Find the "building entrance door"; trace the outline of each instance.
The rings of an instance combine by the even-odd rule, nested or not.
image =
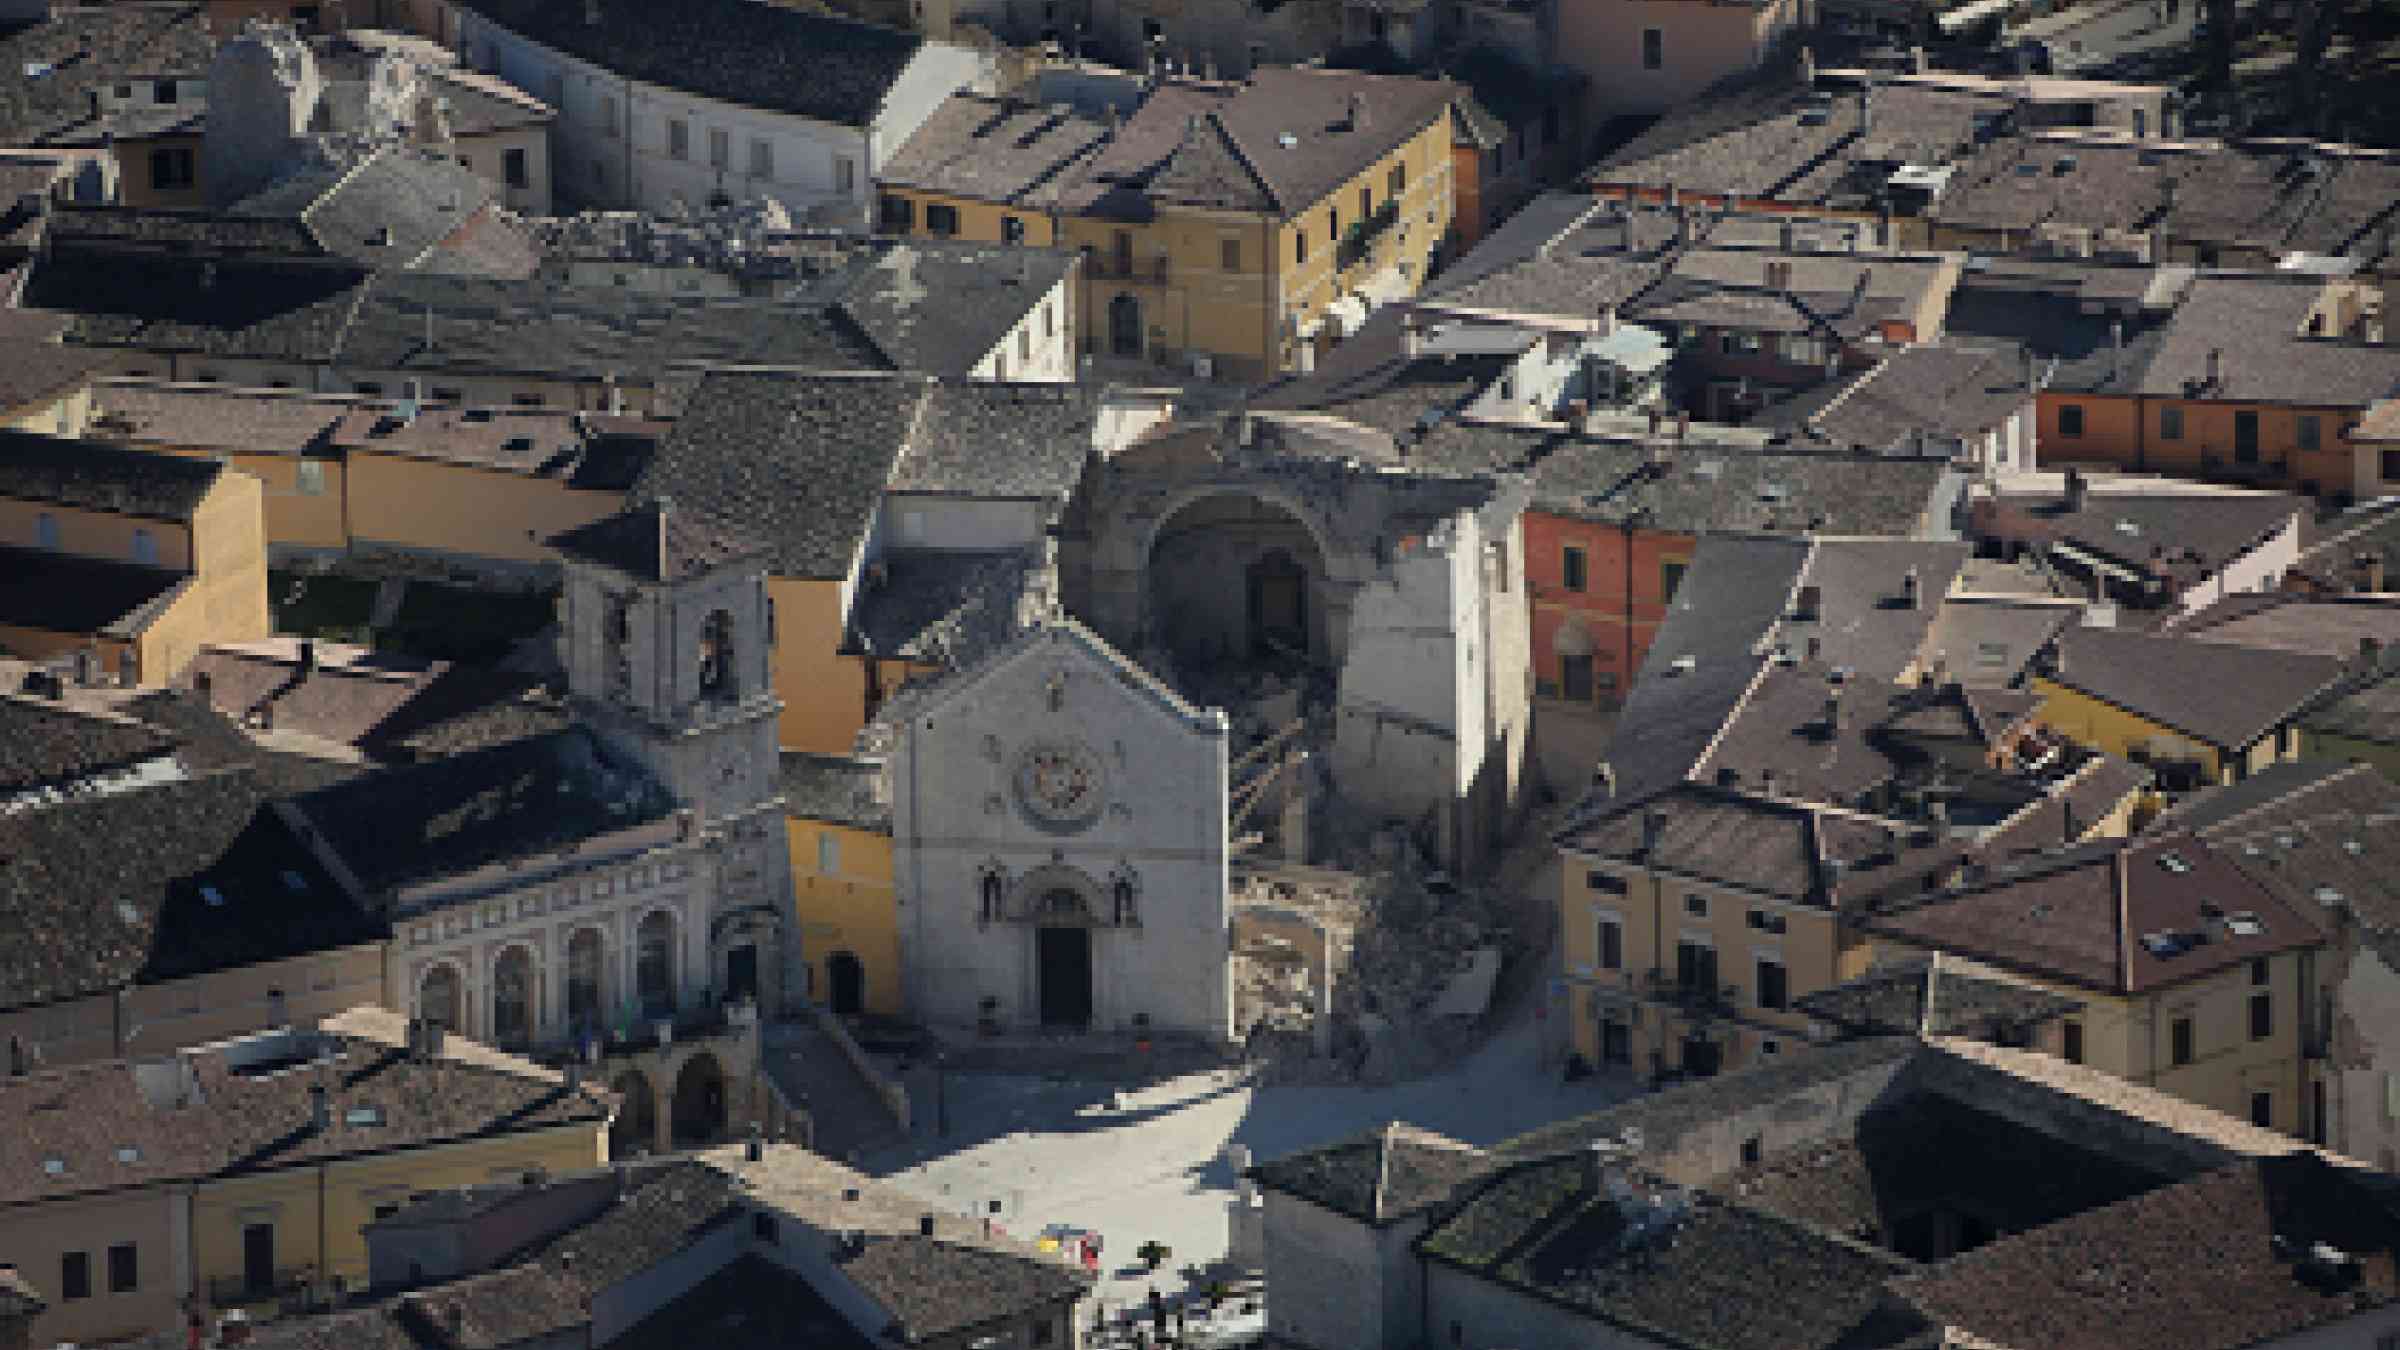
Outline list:
[[[1090,931],[1082,927],[1045,927],[1037,930],[1037,955],[1040,1020],[1045,1027],[1084,1028],[1091,1022],[1093,1002]]]
[[[1111,301],[1109,308],[1109,322],[1112,354],[1122,357],[1140,357],[1144,350],[1141,305],[1137,298],[1129,294],[1120,294]]]
[[[726,994],[730,1000],[755,1000],[759,989],[758,948],[753,944],[743,944],[729,950],[727,954]]]

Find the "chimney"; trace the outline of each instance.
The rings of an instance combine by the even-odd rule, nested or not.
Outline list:
[[[2064,510],[2070,514],[2079,514],[2085,509],[2087,484],[2083,474],[2075,467],[2069,466],[2064,473]]]
[[[330,1115],[327,1089],[323,1083],[311,1083],[308,1090],[311,1116],[311,1129],[322,1134],[330,1126]]]
[[[1365,129],[1369,123],[1369,113],[1367,99],[1362,91],[1353,91],[1348,98],[1348,130],[1357,131]]]
[[[2368,551],[2357,554],[2355,561],[2358,578],[2358,590],[2365,593],[2380,594],[2385,590],[2386,578],[2386,566],[2384,557],[2380,552]]]
[[[2218,391],[2222,381],[2222,359],[2223,353],[2221,348],[2211,347],[2207,353],[2206,381],[2212,393]]]
[[[1644,812],[1642,819],[1642,853],[1645,859],[1652,857],[1660,848],[1666,823],[1665,812],[1654,808]]]
[[[1820,635],[1810,635],[1807,640],[1805,650],[1807,660],[1811,662],[1817,661],[1822,657],[1823,641]]]
[[[1806,584],[1797,588],[1793,609],[1793,619],[1813,622],[1819,618],[1822,606],[1822,586],[1815,584]]]
[[[1821,718],[1822,724],[1830,734],[1838,732],[1840,724],[1840,698],[1838,693],[1829,689],[1824,698]]]
[[[1423,354],[1423,336],[1418,317],[1413,311],[1401,317],[1401,354],[1404,360],[1414,360]]]
[[[1948,808],[1947,801],[1940,797],[1930,797],[1926,803],[1926,809],[1929,820],[1937,831],[1946,833],[1949,826]]]
[[[1912,47],[1910,54],[1910,61],[1912,74],[1923,75],[1928,73],[1929,67],[1928,51],[1923,45]]]
[[[315,641],[303,638],[298,645],[298,662],[300,670],[304,675],[313,674],[318,668],[318,654]]]
[[[1902,578],[1901,593],[1905,607],[1911,610],[1923,609],[1919,569],[1913,564],[1905,570]]]
[[[1862,135],[1873,130],[1873,85],[1869,84],[1861,88],[1858,98],[1858,130]]]
[[[1787,254],[1796,252],[1796,228],[1793,222],[1787,219],[1780,223],[1779,234],[1779,246],[1781,251]]]
[[[1777,259],[1768,261],[1765,270],[1766,288],[1776,291],[1789,291],[1790,265],[1788,260]],[[1786,249],[1790,248],[1788,238],[1791,228],[1787,223],[1784,227],[1787,237]]]
[[[2109,381],[2113,384],[2120,376],[2122,365],[2124,338],[2124,327],[2122,319],[2112,318],[2110,322],[2109,335],[2110,346],[2108,374]]]
[[[1759,796],[1772,799],[1778,796],[1779,776],[1776,770],[1770,766],[1759,770]]]
[[[926,1212],[920,1215],[919,1232],[921,1236],[929,1238],[934,1236],[935,1232],[936,1219],[934,1213]]]
[[[763,1137],[760,1125],[754,1120],[749,1128],[745,1142],[745,1158],[747,1162],[756,1163],[763,1161]]]
[[[1816,82],[1817,74],[1816,61],[1812,47],[1802,46],[1800,53],[1801,86],[1805,89],[1812,89]]]
[[[1688,439],[1691,423],[1691,415],[1687,410],[1678,414],[1675,438],[1678,443],[1684,442]]]

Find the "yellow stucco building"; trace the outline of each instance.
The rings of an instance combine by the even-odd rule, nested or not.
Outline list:
[[[28,1163],[0,1184],[0,1225],[13,1259],[50,1300],[34,1329],[37,1342],[93,1343],[179,1328],[189,1299],[203,1309],[246,1308],[255,1318],[323,1302],[336,1287],[364,1288],[368,1272],[362,1226],[425,1191],[605,1164],[610,1102],[552,1072],[451,1037],[435,1052],[303,1029],[276,1031],[181,1052],[164,1060],[102,1063],[0,1079],[0,1120]]]
[[[810,997],[840,1015],[900,1016],[906,1012],[901,970],[889,803],[881,788],[882,765],[874,760],[786,751],[781,761],[797,924],[810,966]]]
[[[159,683],[171,678],[202,644],[256,640],[267,635],[266,541],[260,482],[221,463],[194,461],[40,434],[0,431],[0,650],[33,661],[89,653],[100,670],[127,683]]]
[[[2164,773],[2201,783],[2232,783],[2277,762],[2299,757],[2302,741],[2296,720],[2345,677],[2344,662],[2334,658],[2120,630],[2078,627],[2061,634],[2048,667],[2037,672],[2031,688],[2043,699],[2036,716],[2046,725],[2090,748],[2153,765]]]
[[[885,232],[1077,248],[1085,255],[1079,329],[1085,354],[1168,362],[1253,380],[1300,367],[1321,343],[1352,331],[1370,308],[1421,287],[1455,213],[1451,107],[1464,93],[1451,82],[1336,70],[1261,67],[1243,81],[1161,79],[1132,113],[1104,121],[1046,107],[957,94],[929,119],[877,176]]]
[[[1879,955],[1945,954],[1976,973],[2033,986],[2078,1001],[2084,1007],[2043,1031],[2039,1048],[2268,1128],[2306,1136],[2319,1063],[2307,1054],[2317,1010],[2311,971],[2325,940],[2315,921],[2245,873],[2240,864],[2189,836],[2167,836],[2066,850],[1991,873],[1970,867],[1953,886],[1867,920]]]

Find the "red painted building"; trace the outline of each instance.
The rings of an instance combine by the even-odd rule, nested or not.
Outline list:
[[[1616,704],[1638,670],[1697,542],[1693,535],[1555,513],[1536,508],[1524,515],[1525,565],[1531,603],[1531,653],[1540,695],[1572,702]]]

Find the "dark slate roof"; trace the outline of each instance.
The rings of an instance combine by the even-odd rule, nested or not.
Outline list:
[[[88,7],[60,7],[55,14],[0,35],[0,67],[8,76],[0,85],[0,145],[75,144],[98,141],[91,129],[92,95],[131,75],[200,76],[206,73],[212,49],[206,26],[205,3],[136,3]]]
[[[2390,672],[2326,701],[2302,718],[2301,725],[2310,732],[2375,742],[2387,745],[2400,745],[2400,672]]]
[[[2358,766],[2343,761],[2306,759],[2273,764],[2231,784],[2207,786],[2176,803],[2152,821],[2152,828],[2159,831],[2184,831],[2208,835],[2238,818],[2308,790],[2332,778],[2353,772]]]
[[[221,462],[116,447],[25,432],[0,430],[0,496],[85,510],[150,517],[165,520],[188,520],[226,470]]]
[[[1521,352],[1541,340],[1537,334],[1481,329],[1514,344],[1514,351],[1406,355],[1403,343],[1404,316],[1388,306],[1337,347],[1312,372],[1286,377],[1259,391],[1249,405],[1261,411],[1303,411],[1325,413],[1407,442],[1421,437],[1441,420],[1463,408],[1511,366]]]
[[[322,362],[334,359],[352,315],[369,289],[365,274],[346,266],[273,259],[226,257],[207,263],[169,255],[143,256],[87,249],[57,252],[36,264],[23,296],[24,305],[71,315],[69,341],[86,345],[197,353],[227,357]]]
[[[177,738],[177,756],[196,773],[235,767],[247,769],[267,796],[283,798],[348,781],[364,772],[358,764],[263,748],[225,717],[188,692],[161,690],[141,695],[125,704],[122,711]]]
[[[1891,905],[1867,925],[1881,936],[2104,992],[2127,994],[2173,986],[2271,954],[2317,943],[2322,935],[2309,913],[2245,875],[2229,852],[2189,837],[2144,838],[2136,842],[2114,841],[2073,848],[1974,874],[1960,884]]]
[[[2012,285],[1986,284],[1992,274],[1969,269],[1953,293],[1943,329],[1948,338],[1968,342],[2015,345],[2034,352],[2043,362],[2044,391],[2056,394],[2080,393],[2131,396],[2138,387],[2166,332],[2163,322],[2145,322],[2142,315],[2112,318],[2070,288],[2060,293],[2024,290]]]
[[[2196,828],[2256,881],[2280,893],[2297,908],[2338,910],[2357,924],[2388,964],[2400,964],[2400,847],[2395,844],[2395,827],[2400,827],[2400,788],[2370,765],[2347,765],[2337,773],[2293,786],[2273,799]]]
[[[1101,390],[1091,385],[946,380],[928,388],[926,405],[891,479],[890,490],[990,498],[1037,498],[1064,501],[1078,484],[1092,451]]]
[[[2198,279],[2167,325],[2157,351],[2147,365],[2138,393],[2153,397],[2206,399],[2214,402],[2269,403],[2361,408],[2400,392],[2400,348],[2344,338],[2310,338],[2304,328],[2323,291],[2322,279],[2211,275]],[[2209,353],[2219,352],[2217,381],[2208,381]]]
[[[794,818],[815,820],[888,835],[891,828],[891,804],[878,799],[877,783],[884,770],[879,761],[787,750],[781,752],[780,781],[786,814]]]
[[[1916,958],[1881,967],[1856,979],[1799,996],[1793,1001],[1797,1011],[1856,1035],[1915,1035],[1921,1026],[1929,1035],[1991,1039],[2022,1034],[2083,1009],[2084,1003],[2033,986],[1964,973],[1954,968],[1938,969],[1933,958]]]
[[[1846,449],[1897,451],[1911,446],[1917,433],[1948,437],[1980,436],[1996,429],[2011,415],[2031,404],[2034,396],[2025,386],[2022,362],[2013,351],[1919,343],[1892,353],[1881,364],[1845,385],[1834,398],[1798,423],[1802,434],[1811,441]]]
[[[2046,678],[2206,744],[2228,750],[2242,750],[2290,720],[2345,677],[2345,663],[2334,658],[2213,643],[2122,630],[2078,626],[2061,632]]]
[[[1516,1164],[1488,1181],[1418,1244],[1428,1257],[1477,1273],[1486,1279],[1589,1314],[1658,1343],[1712,1350],[1849,1350],[1902,1344],[1926,1331],[1921,1319],[1883,1316],[1884,1281],[1911,1268],[1901,1259],[1714,1196],[1636,1183],[1634,1198],[1620,1202],[1583,1184],[1584,1160],[1571,1156]]]
[[[1579,440],[1555,445],[1535,464],[1536,507],[1557,513],[1613,521],[1644,511],[1650,528],[1685,533],[1739,531],[1905,537],[1921,530],[1949,465],[1943,459],[1823,453],[1794,453],[1700,444],[1674,446],[1665,464],[1651,465],[1647,448],[1630,442]]]
[[[493,746],[425,764],[383,771],[306,795],[294,803],[375,901],[413,883],[466,872],[506,859],[523,858],[663,817],[674,807],[666,791],[635,766],[615,761],[589,731],[574,729]]]
[[[1000,551],[899,553],[887,555],[857,594],[851,618],[851,641],[860,651],[887,658],[907,658],[957,668],[969,665],[1019,632],[1026,601],[1047,574],[1038,549]]]
[[[293,1063],[281,1072],[252,1072],[242,1063],[243,1047],[185,1053],[198,1091],[178,1100],[152,1102],[131,1063],[112,1061],[0,1080],[0,1203],[17,1203],[138,1184],[256,1173],[339,1158],[563,1126],[583,1126],[596,1137],[607,1118],[608,1104],[588,1091],[569,1092],[554,1076],[512,1072],[459,1061],[414,1062],[397,1046],[327,1037],[334,1054],[322,1075]],[[326,1087],[330,1127],[311,1129],[311,1087]],[[47,1157],[64,1163],[55,1174],[41,1166]],[[286,1055],[304,1052],[296,1037]]]
[[[95,558],[49,550],[0,545],[0,626],[81,635],[136,636],[193,582],[192,574],[155,566]]]
[[[796,1345],[812,1350],[883,1350],[883,1344],[859,1331],[802,1277],[763,1257],[746,1253],[663,1305],[609,1341],[610,1350],[687,1350],[697,1339],[715,1350],[785,1350]]]
[[[765,553],[764,547],[715,520],[656,499],[552,537],[547,543],[567,556],[608,567],[645,583],[677,583]]]
[[[2105,230],[2145,230],[2166,201],[2167,185],[2195,156],[2131,145],[2098,142],[2065,144],[2012,135],[1995,140],[1959,162],[1950,182],[1926,214],[1930,220],[1958,229],[2011,231],[2023,237],[2039,225],[2052,222]]]
[[[1172,81],[1159,86],[1083,169],[1082,183],[1063,203],[1070,209],[1107,214],[1147,214],[1145,194],[1289,216],[1305,210],[1448,112],[1461,89],[1452,82],[1320,68],[1261,66],[1242,84]],[[1365,127],[1350,126],[1350,97],[1363,97],[1368,113]]]
[[[859,256],[830,288],[840,316],[864,335],[883,361],[851,360],[830,368],[865,367],[878,364],[945,377],[964,377],[1079,265],[1078,255],[1067,250],[965,242],[930,242],[912,239],[883,241]],[[827,369],[822,358],[780,354],[771,346],[751,360],[759,363],[798,364],[807,359]]]
[[[254,774],[237,768],[138,789],[85,797],[0,817],[0,916],[12,938],[0,952],[0,1007],[33,1005],[374,940],[380,933],[270,808]]]
[[[1515,1159],[1537,1159],[1577,1150],[1593,1140],[1621,1138],[1628,1128],[1639,1132],[1645,1154],[1673,1154],[1688,1135],[1750,1110],[1790,1098],[1808,1089],[1840,1083],[1854,1076],[1878,1074],[1914,1057],[1922,1043],[1913,1037],[1865,1037],[1766,1060],[1726,1075],[1682,1083],[1605,1110],[1550,1123],[1504,1142],[1496,1151]]]
[[[1448,298],[1451,293],[1542,255],[1602,208],[1589,194],[1547,190],[1530,199],[1478,241],[1472,249],[1440,270],[1425,286],[1424,296]]]
[[[1618,801],[1633,800],[1684,778],[1696,764],[1761,667],[1754,648],[1785,614],[1791,592],[1807,562],[1806,541],[1732,536],[1702,537],[1665,618],[1657,631],[1606,752]],[[1688,673],[1674,667],[1683,656],[1695,659]]]
[[[2389,1179],[2300,1153],[2246,1162],[1998,1241],[1894,1282],[1900,1296],[1937,1321],[1998,1343],[2058,1350],[2233,1350],[2335,1327],[2400,1300],[2400,1197]],[[2317,1268],[2309,1257],[2321,1243],[2356,1263],[2346,1270]]]
[[[412,147],[388,147],[357,163],[333,163],[304,169],[227,208],[230,215],[299,221],[322,251],[372,269],[405,269],[432,264],[438,246],[494,197],[488,182],[443,154]]]
[[[1493,1169],[1493,1162],[1484,1152],[1460,1142],[1393,1121],[1337,1142],[1256,1164],[1250,1173],[1261,1185],[1306,1200],[1359,1222],[1378,1225],[1399,1221],[1444,1204],[1464,1186]]]
[[[2400,496],[2367,503],[2319,524],[2292,572],[2322,590],[2345,592],[2362,588],[2365,580],[2358,565],[2363,556],[2381,560],[2387,588],[2400,585]],[[2400,439],[2400,400],[2380,405],[2385,419],[2393,424],[2393,438]],[[2374,421],[2374,413],[2352,437],[2355,441]]]
[[[835,1258],[838,1268],[847,1279],[896,1315],[902,1344],[921,1345],[1076,1300],[1092,1287],[1097,1278],[1076,1266],[913,1234],[871,1236],[856,1255]]]
[[[598,23],[589,22],[590,8],[581,0],[472,0],[471,8],[500,27],[628,78],[714,99],[856,128],[868,125],[925,41],[921,36],[821,12],[744,0],[692,0],[666,12],[637,0],[598,0]]]
[[[775,573],[799,578],[839,579],[849,575],[926,400],[926,381],[910,377],[813,375],[784,371],[715,371],[705,377],[634,492],[638,501],[671,495],[678,508],[700,511],[769,544]]]
[[[2347,659],[2357,658],[2367,643],[2400,651],[2400,600],[2362,597],[2316,597],[2280,592],[2233,593],[2199,610],[2168,621],[2167,631],[2199,641]]]
[[[1107,124],[1064,105],[1046,105],[961,91],[942,103],[877,172],[879,185],[921,189],[964,198],[1040,208],[1053,203],[1081,160],[1103,141]]]
[[[103,365],[106,359],[97,353],[44,340],[0,337],[0,411],[14,410],[58,398],[86,383]]]
[[[97,774],[122,769],[167,754],[173,747],[172,739],[143,724],[121,718],[97,716],[24,697],[0,694],[0,797],[39,788],[59,786]]]
[[[1977,533],[2033,543],[2061,539],[2083,550],[2186,584],[2209,577],[2285,527],[2306,510],[2306,498],[2275,492],[2168,490],[2089,490],[2080,511],[2067,511],[2065,501],[2054,494],[2008,492],[1974,502],[1972,516]]]
[[[2175,240],[2257,248],[2273,254],[2288,250],[2334,255],[2358,245],[2370,259],[2376,251],[2375,240],[2361,237],[2400,200],[2400,167],[2384,152],[2342,155],[2315,152],[2313,146],[2269,144],[2221,148],[2200,156],[2176,157],[2177,188],[2159,225]]]

